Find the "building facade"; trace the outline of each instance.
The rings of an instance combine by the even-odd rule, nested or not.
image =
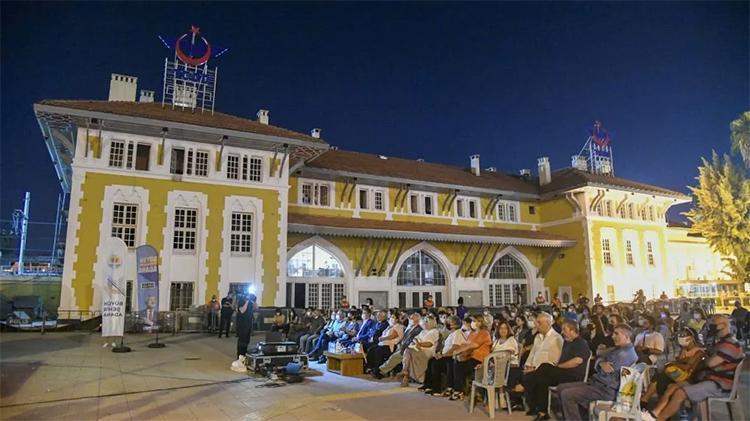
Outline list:
[[[264,306],[335,307],[344,295],[356,306],[370,298],[379,306],[419,307],[429,294],[437,305],[455,305],[460,296],[468,306],[499,306],[513,302],[530,302],[538,292],[570,302],[579,292],[591,297],[598,293],[607,301],[628,300],[640,288],[650,296],[675,293],[684,265],[708,255],[719,266],[720,260],[705,248],[685,246],[684,236],[668,226],[664,215],[671,206],[691,200],[687,195],[647,184],[572,168],[551,171],[547,158],[539,158],[537,176],[526,170],[517,175],[480,167],[480,156],[471,156],[466,168],[329,148],[316,128],[306,135],[270,125],[268,111],[260,110],[254,120],[132,99],[128,101],[41,101],[34,108],[63,189],[71,195],[60,310],[97,311],[100,307],[100,286],[106,275],[103,245],[109,236],[121,237],[130,248],[128,295],[135,296],[135,246],[154,245],[160,256],[160,309],[181,310],[204,304],[214,294],[222,296],[235,289],[253,287]]]

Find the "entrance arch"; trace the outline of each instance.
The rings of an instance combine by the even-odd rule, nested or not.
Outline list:
[[[399,308],[412,308],[421,307],[428,295],[432,295],[435,307],[446,305],[449,301],[448,293],[450,280],[449,271],[444,262],[442,253],[427,243],[421,243],[406,252],[398,263],[398,269],[394,280],[396,297]]]
[[[529,303],[531,292],[534,286],[535,277],[532,275],[536,273],[535,268],[522,253],[512,247],[508,247],[493,263],[489,272],[487,286],[490,307],[498,307],[508,305],[512,303],[523,304],[525,305]]]
[[[308,239],[292,247],[288,253],[286,295],[286,306],[296,308],[311,307],[324,309],[337,307],[341,298],[351,290],[350,286],[352,269],[349,261],[345,254],[337,247],[325,239],[316,236]]]

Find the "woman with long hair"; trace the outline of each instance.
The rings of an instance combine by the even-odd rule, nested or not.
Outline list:
[[[463,401],[465,394],[465,387],[466,381],[472,374],[476,366],[482,363],[484,359],[490,352],[492,341],[488,328],[486,319],[482,314],[472,316],[471,331],[466,342],[457,349],[454,354],[454,361],[449,370],[449,383],[452,387],[450,396],[450,400],[456,400]]]

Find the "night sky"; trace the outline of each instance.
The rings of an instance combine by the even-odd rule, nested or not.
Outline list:
[[[270,123],[302,132],[321,126],[325,140],[339,148],[467,166],[470,154],[481,153],[482,167],[493,166],[511,172],[536,167],[536,157],[549,155],[553,169],[570,166],[570,156],[578,152],[594,119],[600,119],[612,134],[616,175],[685,192],[694,182],[701,156],[729,151],[728,124],[749,107],[749,3],[650,2],[628,3],[388,3],[214,4],[192,3],[1,3],[1,37],[2,157],[0,218],[7,219],[21,204],[24,191],[32,191],[32,221],[53,221],[59,186],[31,106],[41,99],[106,99],[112,71],[139,77],[139,88],[156,90],[159,101],[164,58],[171,54],[156,37],[183,35],[194,23],[211,42],[231,48],[229,52],[211,63],[219,67],[217,111],[253,118],[258,108],[270,109]],[[39,244],[43,235],[32,228],[31,237]]]

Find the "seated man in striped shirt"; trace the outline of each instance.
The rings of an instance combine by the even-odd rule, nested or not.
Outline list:
[[[735,338],[731,333],[730,320],[727,315],[713,315],[709,327],[709,331],[713,331],[719,340],[715,345],[712,354],[706,361],[706,370],[698,377],[702,380],[693,384],[686,384],[669,388],[651,413],[644,413],[644,419],[666,420],[678,412],[686,400],[690,400],[693,404],[697,404],[709,398],[727,397],[731,390],[737,365],[744,357],[744,351]]]

